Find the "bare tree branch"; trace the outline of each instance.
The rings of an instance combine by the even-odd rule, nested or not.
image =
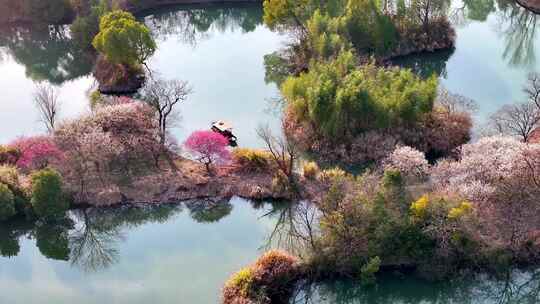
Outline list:
[[[167,133],[171,122],[174,121],[175,115],[176,105],[187,100],[187,98],[193,91],[188,82],[179,80],[166,80],[156,77],[157,78],[150,79],[140,93],[141,99],[151,106],[155,110],[159,125],[160,143],[165,146],[167,139]]]
[[[54,132],[61,104],[59,100],[59,95],[57,89],[50,85],[38,84],[36,87],[33,99],[35,104],[39,111],[40,119],[46,127],[49,134]]]
[[[500,109],[500,110],[490,117],[490,125],[497,133],[505,135],[516,136],[520,138],[524,142],[528,142],[531,136],[537,127],[540,121],[540,114],[539,110],[535,104],[527,101],[526,103],[507,105]]]

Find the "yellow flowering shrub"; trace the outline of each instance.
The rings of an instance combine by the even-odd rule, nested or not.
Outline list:
[[[316,162],[305,162],[303,166],[303,174],[305,178],[310,179],[315,179],[319,173],[319,168]]]
[[[416,201],[411,204],[410,210],[413,216],[418,217],[416,218],[421,218],[425,217],[427,209],[429,205],[430,201],[428,196],[424,195]]]
[[[256,149],[238,148],[233,150],[232,154],[234,162],[238,165],[245,170],[250,171],[266,171],[271,167],[272,159],[270,152],[264,150]]]
[[[448,216],[449,219],[457,219],[462,217],[463,215],[468,214],[472,211],[472,205],[470,202],[464,201],[457,207],[450,209]]]
[[[227,281],[225,285],[225,289],[233,290],[236,294],[238,296],[244,297],[248,297],[253,284],[254,276],[254,271],[252,267],[247,267],[242,269],[236,273]]]
[[[322,181],[333,181],[338,179],[342,179],[346,177],[347,177],[347,173],[339,167],[335,167],[335,168],[323,170],[320,176],[320,177]]]

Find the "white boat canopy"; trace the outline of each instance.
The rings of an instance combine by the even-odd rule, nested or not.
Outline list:
[[[233,129],[232,124],[229,123],[224,121],[217,121],[212,123],[212,127],[215,128],[221,132],[232,132]]]

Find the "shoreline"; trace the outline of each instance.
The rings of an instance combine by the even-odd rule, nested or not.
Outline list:
[[[137,177],[130,183],[126,185],[119,185],[113,182],[103,186],[96,181],[91,182],[83,192],[85,196],[75,197],[73,206],[83,206],[102,207],[126,205],[172,203],[201,199],[222,200],[238,197],[250,200],[290,200],[309,199],[320,190],[318,182],[307,180],[297,174],[299,188],[297,193],[278,191],[272,188],[273,172],[244,172],[233,166],[217,168],[217,174],[208,177],[201,165],[191,160],[183,159],[176,161],[177,171],[169,168],[160,170],[151,174]],[[67,182],[69,192],[78,193],[75,183]]]
[[[517,4],[525,9],[530,11],[536,14],[540,14],[540,1],[536,0],[515,0]]]

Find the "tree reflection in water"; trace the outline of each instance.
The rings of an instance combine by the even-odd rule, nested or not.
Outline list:
[[[402,277],[395,275],[387,275],[379,277],[377,285],[372,287],[363,287],[356,281],[340,281],[311,284],[303,282],[290,303],[295,304],[349,304],[372,303],[382,304],[409,303],[423,303],[427,304],[454,303],[466,304],[468,303],[527,304],[540,303],[540,270],[534,271],[512,271],[501,277],[491,277],[484,275],[479,275],[473,279],[467,278],[441,282],[430,282],[412,278],[410,276]]]
[[[112,208],[97,208],[77,209],[72,211],[68,219],[54,224],[46,224],[38,222],[32,222],[20,219],[0,224],[0,255],[7,258],[18,256],[20,249],[19,240],[24,237],[31,239],[35,239],[37,247],[43,256],[50,259],[66,261],[86,272],[94,272],[106,269],[119,261],[118,243],[124,240],[123,233],[130,229],[149,223],[164,223],[182,210],[182,205],[178,204],[162,205],[127,206]]]
[[[506,47],[503,54],[505,60],[508,60],[511,65],[516,66],[529,66],[536,63],[535,47],[536,35],[536,28],[538,21],[538,16],[532,12],[525,9],[518,5],[514,1],[506,0],[501,0],[499,3],[500,16],[499,17],[499,26],[501,35],[504,37]]]
[[[229,200],[223,200],[207,198],[201,200],[186,202],[185,205],[189,210],[191,218],[198,223],[216,223],[231,214],[233,207]]]
[[[56,85],[88,75],[91,71],[93,66],[94,55],[82,50],[70,39],[68,26],[36,26],[29,27],[14,27],[0,28],[0,49],[3,57],[9,57],[26,68],[26,73],[27,77],[35,81],[47,81]]]
[[[434,74],[440,77],[445,78],[447,77],[447,63],[450,58],[453,54],[455,50],[451,49],[449,50],[442,50],[430,53],[415,54],[395,59],[391,62],[400,67],[410,69],[418,75],[423,78],[428,78]]]
[[[307,258],[309,254],[317,250],[317,246],[315,241],[319,230],[319,224],[318,220],[319,216],[319,210],[311,203],[303,201],[301,202],[273,202],[271,210],[263,216],[274,218],[276,223],[265,243],[264,249],[268,250],[272,248],[281,248],[301,258]]]
[[[214,30],[218,32],[235,31],[240,29],[244,32],[251,32],[255,30],[257,26],[262,24],[263,9],[260,4],[249,5],[224,6],[212,6],[204,7],[200,6],[190,7],[183,7],[177,10],[157,10],[145,18],[145,23],[151,30],[154,35],[163,40],[172,36],[178,37],[183,42],[188,44],[195,45],[200,41],[208,38],[208,32]]]

